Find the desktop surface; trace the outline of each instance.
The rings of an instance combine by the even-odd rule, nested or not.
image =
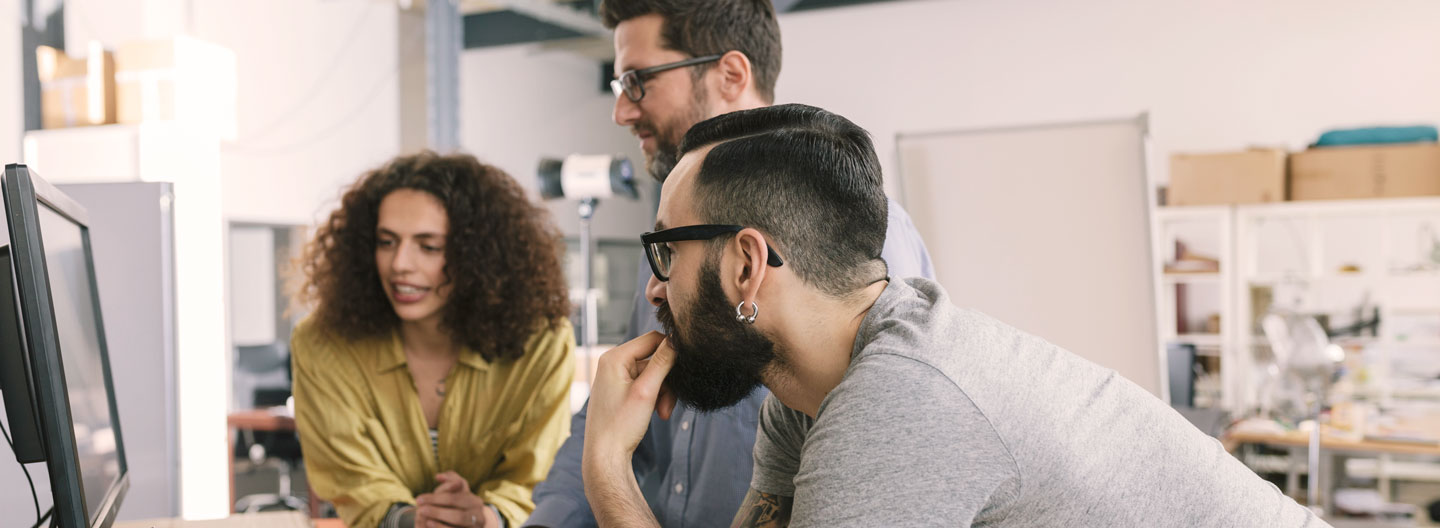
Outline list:
[[[224,519],[204,520],[159,519],[116,522],[112,528],[313,528],[343,528],[343,524],[337,524],[326,521],[338,521],[338,519],[325,519],[313,521],[302,512],[286,511],[262,512],[248,514],[236,514]]]

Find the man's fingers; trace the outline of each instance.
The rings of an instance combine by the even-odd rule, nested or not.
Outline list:
[[[662,385],[660,391],[659,397],[656,404],[656,411],[662,419],[669,420],[672,415],[677,402],[677,398],[667,385]]]
[[[617,362],[623,367],[628,369],[638,361],[643,359],[651,354],[666,336],[658,332],[652,331],[613,348],[602,355],[601,362]]]
[[[674,362],[675,352],[673,348],[668,345],[668,341],[662,341],[658,346],[653,355],[650,356],[643,370],[635,380],[635,387],[648,394],[655,394],[658,402],[663,382]]]
[[[656,411],[662,419],[669,420],[677,401],[676,396],[663,381],[675,361],[676,352],[667,337],[657,348],[656,353],[650,358],[650,363],[659,362],[663,364],[663,372],[658,370],[650,375],[657,375],[662,379],[656,404]]]

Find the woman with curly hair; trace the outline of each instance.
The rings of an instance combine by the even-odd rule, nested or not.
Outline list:
[[[517,526],[532,512],[531,489],[545,476],[568,431],[574,342],[560,257],[560,236],[543,209],[531,204],[512,177],[467,155],[441,156],[428,152],[400,157],[363,176],[343,196],[341,205],[319,229],[300,260],[305,280],[298,297],[315,311],[294,330],[292,349],[296,419],[311,487],[319,496],[333,502],[348,527]]]

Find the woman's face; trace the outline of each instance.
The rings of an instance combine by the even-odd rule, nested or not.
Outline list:
[[[448,217],[443,204],[434,196],[426,192],[412,189],[399,189],[385,196],[380,203],[377,226],[376,263],[383,289],[400,319],[405,322],[438,322],[451,289],[444,272],[446,235],[448,231]]]

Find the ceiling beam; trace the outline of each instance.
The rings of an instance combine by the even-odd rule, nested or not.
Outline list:
[[[460,15],[478,14],[508,10],[550,24],[570,30],[583,35],[610,38],[611,32],[603,26],[599,19],[588,13],[562,6],[547,0],[460,0]]]
[[[790,11],[795,5],[799,4],[803,0],[773,0],[773,5],[776,12],[781,13]]]

